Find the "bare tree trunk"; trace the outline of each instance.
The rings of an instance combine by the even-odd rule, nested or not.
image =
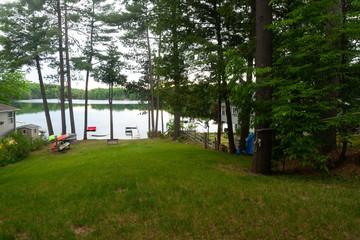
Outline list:
[[[47,101],[46,94],[43,81],[39,56],[36,56],[35,58],[39,81],[41,93],[44,109],[47,125],[49,136],[53,135],[54,133],[53,129],[50,115]]]
[[[147,43],[148,53],[149,69],[150,87],[151,100],[150,98],[151,105],[151,134],[153,138],[153,136],[155,127],[154,126],[154,88],[153,72],[152,65],[152,59],[150,43],[149,28],[147,28]]]
[[[113,97],[113,83],[109,84],[109,98],[110,114],[110,139],[112,140],[114,139],[113,130],[113,111],[112,107]]]
[[[218,120],[217,137],[217,143],[215,147],[216,151],[217,150],[221,149],[219,147],[221,143],[222,126],[222,122],[221,118],[222,114],[222,108],[221,104],[222,102],[221,93],[219,89],[218,104]],[[220,89],[221,86],[221,83],[218,83]]]
[[[157,94],[156,105],[156,118],[155,131],[157,135],[158,129],[159,115],[160,99],[159,93],[160,87],[160,76],[158,73],[157,78],[157,91],[156,96]],[[159,39],[159,45],[158,54],[158,58],[160,58],[161,54],[161,34],[160,32]]]
[[[66,123],[65,108],[65,104],[64,85],[65,80],[64,71],[64,67],[63,48],[62,29],[62,22],[61,9],[60,0],[57,0],[57,4],[58,24],[58,28],[60,32],[59,39],[58,38],[59,44],[59,58],[60,78],[60,92],[61,112],[62,134],[66,134]]]
[[[66,66],[66,70],[67,80],[68,86],[67,84],[68,93],[69,113],[71,129],[71,133],[75,133],[75,125],[73,108],[72,101],[71,82],[70,64],[69,47],[68,32],[68,28],[67,15],[68,17],[67,10],[67,2],[66,0],[64,1],[65,15],[64,17],[65,21],[65,42]]]
[[[176,141],[180,135],[180,124],[181,110],[175,110],[174,115],[174,132],[173,141]]]
[[[162,133],[164,133],[164,128],[163,115],[163,110],[161,110],[161,115],[162,129]]]
[[[234,154],[236,151],[235,145],[233,132],[232,119],[232,114],[231,109],[230,102],[227,98],[225,101],[226,109],[227,120],[228,128],[228,134],[229,146],[229,150],[231,154]]]
[[[86,140],[87,138],[88,117],[88,88],[90,71],[88,68],[86,72],[85,92],[85,102],[84,121],[84,138],[82,139]],[[91,22],[90,42],[90,55],[88,60],[87,63],[90,64],[92,63],[93,53],[93,47],[94,29],[94,18],[93,16]],[[94,0],[92,3],[92,13],[94,17],[95,6]]]
[[[217,2],[213,2],[213,10],[215,21],[215,29],[217,41],[217,48],[218,60],[217,64],[218,72],[218,77],[220,80],[222,85],[223,85],[221,89],[219,90],[223,92],[223,97],[225,101],[227,119],[228,129],[229,149],[232,154],[236,152],[232,125],[232,116],[231,112],[230,103],[227,98],[228,98],[228,93],[226,80],[225,75],[225,64],[223,48],[223,40],[221,34],[221,17],[218,11],[218,9]]]
[[[225,80],[221,78],[225,75],[221,72],[223,70],[221,65],[223,64],[223,51],[222,47],[221,28],[221,20],[218,12],[217,11],[217,2],[213,2],[213,12],[215,20],[215,26],[217,42],[218,49],[217,52],[218,56],[218,60],[217,67],[220,73],[218,75],[218,84],[219,88],[218,99],[218,106],[219,110],[218,117],[218,125],[217,138],[218,136],[216,149],[219,150],[220,148],[221,141],[222,123],[221,118],[222,112],[222,108],[221,103],[222,105],[223,90],[222,81]]]
[[[266,1],[262,0],[256,0],[256,68],[262,69],[272,66],[272,31],[265,29],[266,26],[272,23],[272,7],[269,0]],[[270,124],[269,119],[257,125],[255,129],[255,133],[254,152],[252,162],[252,167],[251,171],[255,173],[267,174],[271,174],[272,143],[272,139],[271,138],[272,132],[269,128]],[[256,94],[256,101],[269,101],[272,97],[272,91],[271,87],[265,86],[257,87]],[[257,110],[255,117],[257,118],[266,113],[270,109]],[[257,77],[257,83],[261,83],[264,78],[268,77],[268,73]]]
[[[150,98],[149,96],[148,103],[148,133],[150,138],[152,137],[151,132],[151,119],[150,104]]]

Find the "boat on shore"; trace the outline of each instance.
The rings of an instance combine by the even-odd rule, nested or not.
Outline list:
[[[96,131],[96,127],[89,127],[88,126],[87,131]]]
[[[91,134],[91,136],[96,137],[103,137],[107,136],[107,134],[97,133],[93,133],[95,134]]]

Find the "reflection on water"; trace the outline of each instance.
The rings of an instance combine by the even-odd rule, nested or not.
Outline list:
[[[114,101],[113,106],[114,134],[114,138],[125,139],[131,138],[131,136],[125,136],[125,127],[130,126],[135,126],[139,128],[140,138],[147,138],[148,125],[147,108],[147,104],[140,104],[136,101]],[[88,132],[88,139],[106,139],[110,137],[110,114],[108,100],[97,100],[95,101],[90,101],[88,108],[88,126],[93,126],[97,127],[97,132]],[[14,102],[11,105],[20,109],[16,115],[16,120],[25,122],[25,124],[34,124],[38,125],[43,129],[47,129],[47,127],[42,100],[27,100]],[[74,100],[73,109],[74,110],[75,126],[78,139],[82,139],[84,130],[84,107],[83,100]],[[61,133],[61,117],[60,104],[57,99],[49,100],[49,107],[53,128],[55,133]],[[68,105],[66,105],[67,132],[71,132],[69,117]],[[172,115],[164,111],[164,125],[168,122]],[[91,134],[107,134],[103,137],[95,137]],[[17,123],[17,127],[22,124]],[[159,129],[161,129],[161,125],[159,123]]]
[[[27,101],[28,102],[13,102],[11,105],[20,109],[21,110],[16,113],[19,114],[23,114],[34,113],[43,112],[44,108],[42,103],[36,102],[32,103]],[[113,110],[116,111],[120,111],[128,109],[129,110],[139,110],[146,111],[147,109],[147,105],[145,104],[130,103],[128,104],[120,104],[116,103],[114,104],[113,105]],[[109,110],[110,108],[109,104],[99,103],[95,103],[97,104],[89,104],[88,106],[93,109],[100,110]],[[48,103],[49,110],[52,111],[56,111],[61,110],[61,106],[60,103]],[[73,104],[73,107],[84,107],[84,104]],[[68,104],[65,104],[65,108],[68,109]]]
[[[138,127],[140,135],[140,138],[147,138],[148,126],[147,104],[140,104],[136,101],[120,101],[118,100],[113,103],[114,137],[114,138],[123,139],[130,139],[132,136],[126,136],[125,131],[125,127]],[[88,108],[88,127],[97,127],[97,132],[88,132],[88,139],[106,139],[110,138],[110,114],[108,100],[90,100]],[[43,129],[47,130],[47,126],[43,106],[41,99],[37,99],[33,100],[29,100],[13,102],[11,105],[20,109],[16,115],[16,121],[22,121],[26,124],[34,124],[38,125]],[[78,139],[83,139],[84,127],[84,100],[73,100],[73,106],[75,122],[75,126]],[[48,102],[53,128],[55,133],[61,133],[61,117],[60,104],[57,99],[50,99]],[[173,116],[169,113],[164,111],[164,127],[166,130],[166,124]],[[69,117],[68,105],[66,105],[67,132],[71,132]],[[210,123],[210,131],[216,132],[216,125]],[[91,135],[93,134],[108,134],[103,137],[96,137]],[[207,131],[199,125],[196,131]],[[158,129],[161,130],[161,120],[160,118]],[[17,123],[17,127],[22,124]]]

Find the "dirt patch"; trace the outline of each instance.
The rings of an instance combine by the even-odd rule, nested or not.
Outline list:
[[[335,162],[333,169],[330,170],[330,173],[336,175],[355,175],[359,176],[360,174],[360,149],[358,148],[352,148],[347,150],[346,158],[341,162]]]
[[[125,192],[129,189],[127,188],[117,188],[119,189],[115,189],[115,192],[120,193]]]
[[[334,176],[338,175],[345,176],[360,176],[360,148],[351,148],[347,151],[345,160],[340,162],[339,159],[341,149],[334,150],[333,152],[329,154],[330,160],[328,164],[329,174]],[[296,159],[290,161],[286,161],[285,168],[284,172],[283,169],[282,162],[279,162],[277,167],[273,170],[275,174],[289,174],[312,175],[322,175],[323,173],[321,170],[307,166],[303,166],[300,160]]]
[[[26,239],[30,239],[27,234],[26,232],[17,232],[15,240],[16,239],[20,239],[21,240]]]
[[[227,165],[223,164],[219,164],[218,167],[222,170],[228,170],[240,172],[243,172],[244,170],[231,164],[225,164]]]
[[[72,227],[73,232],[77,235],[84,236],[85,236],[91,232],[93,231],[93,229],[82,225],[80,225]]]
[[[5,220],[9,219],[7,218],[9,217],[0,217],[0,224]]]

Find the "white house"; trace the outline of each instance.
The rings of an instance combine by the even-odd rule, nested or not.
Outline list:
[[[234,133],[235,131],[238,127],[238,109],[235,107],[231,105],[230,105],[232,120],[233,129]],[[222,103],[221,106],[221,120],[223,123],[227,123],[226,107],[225,103]]]
[[[4,137],[9,135],[11,133],[9,132],[14,132],[16,129],[16,118],[15,120],[16,111],[20,110],[20,109],[3,104],[0,104],[0,137]]]

